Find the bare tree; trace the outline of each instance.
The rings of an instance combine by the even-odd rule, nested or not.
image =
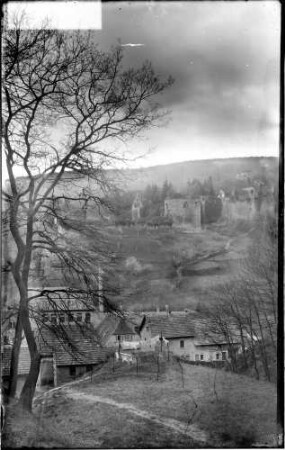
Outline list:
[[[90,194],[97,202],[106,186],[106,179],[103,169],[120,158],[112,149],[112,140],[117,139],[121,141],[134,136],[153,125],[162,115],[153,99],[172,83],[171,79],[162,82],[155,74],[150,63],[146,62],[138,69],[123,69],[121,48],[115,48],[109,53],[102,52],[95,45],[92,34],[68,33],[45,29],[23,31],[17,22],[14,28],[6,30],[4,42],[4,110],[3,135],[9,184],[3,192],[9,218],[9,229],[14,247],[14,254],[9,261],[12,274],[19,293],[18,315],[11,362],[12,380],[16,375],[21,337],[24,330],[31,357],[30,371],[20,397],[23,406],[30,409],[39,371],[40,359],[29,316],[29,278],[34,253],[40,245],[45,251],[55,253],[54,236],[50,234],[45,222],[48,215],[55,216],[53,203],[59,195],[57,189],[65,173],[72,171],[91,178],[97,187],[96,195]],[[83,278],[86,270],[86,257],[81,260],[79,254],[61,249],[56,254],[68,265],[70,260],[81,268]],[[16,175],[20,165],[25,178],[17,179]],[[109,140],[109,147],[98,145]]]
[[[276,236],[271,234],[268,220],[274,223],[274,219],[259,216],[259,223],[256,227],[254,240],[248,251],[248,256],[241,263],[239,273],[232,282],[221,287],[217,292],[218,301],[216,306],[205,312],[207,325],[214,336],[222,336],[228,343],[230,347],[235,341],[241,343],[241,356],[245,370],[253,364],[258,379],[260,375],[260,368],[268,381],[272,380],[272,360],[276,359],[277,345],[277,245]],[[238,369],[236,352],[233,352],[231,360],[237,370]]]

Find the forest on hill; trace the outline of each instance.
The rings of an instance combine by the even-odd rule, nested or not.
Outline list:
[[[266,175],[272,183],[276,182],[278,171],[278,158],[274,157],[246,157],[242,158],[233,158],[187,161],[138,169],[128,169],[115,172],[111,172],[121,186],[126,189],[132,191],[140,191],[144,189],[150,184],[156,184],[161,187],[166,180],[174,185],[175,188],[179,191],[183,190],[188,182],[194,179],[202,181],[212,176],[212,178],[215,189],[226,188],[231,185],[233,179],[242,174],[247,175],[249,179]]]

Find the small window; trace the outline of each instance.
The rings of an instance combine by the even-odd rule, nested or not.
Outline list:
[[[56,325],[57,321],[57,318],[55,314],[52,314],[51,317],[51,324]]]
[[[125,340],[128,341],[132,341],[132,335],[125,335]]]
[[[91,321],[91,315],[89,312],[85,314],[85,323],[90,323]]]
[[[180,348],[184,348],[184,340],[180,340]]]
[[[216,360],[220,360],[220,354],[218,353],[216,353]]]
[[[201,353],[200,358],[201,361],[204,360],[204,355],[202,354]]]
[[[70,366],[69,369],[70,376],[75,376],[76,374],[76,367],[74,366]]]
[[[226,359],[226,353],[224,350],[222,353],[222,360],[225,361]]]
[[[77,314],[76,318],[77,322],[82,322],[82,313],[77,313]]]
[[[66,322],[65,321],[65,315],[64,314],[60,314],[59,318],[59,322],[62,323]]]
[[[48,315],[47,314],[43,314],[42,317],[43,324],[44,323],[48,322],[49,318],[48,320]]]
[[[69,314],[68,317],[68,322],[74,322],[74,318],[73,314]]]

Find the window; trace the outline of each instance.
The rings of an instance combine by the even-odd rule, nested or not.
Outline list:
[[[132,335],[126,335],[124,336],[126,341],[132,341]]]
[[[43,314],[42,317],[43,324],[44,323],[48,322],[49,318],[48,320],[48,315],[47,314]]]
[[[180,340],[180,348],[184,348],[184,340]]]
[[[69,314],[68,317],[68,322],[74,322],[74,318],[73,314]]]
[[[66,322],[65,321],[65,315],[64,314],[60,314],[59,318],[59,322],[62,323]]]
[[[91,321],[91,315],[89,312],[85,314],[85,323],[90,323]]]
[[[204,355],[202,354],[201,353],[200,358],[201,361],[204,360]]]
[[[52,314],[51,317],[51,324],[56,325],[57,321],[57,318],[55,314]]]
[[[70,366],[69,368],[69,372],[70,376],[75,376],[76,374],[76,367],[74,366]]]
[[[219,360],[220,358],[220,354],[218,353],[216,353],[216,360]]]
[[[227,353],[228,352],[224,351],[222,353],[222,360],[225,361],[226,359]]]
[[[76,318],[77,322],[82,322],[82,313],[77,313],[77,314]]]
[[[198,361],[199,359],[199,355],[197,354],[195,354],[195,360]]]

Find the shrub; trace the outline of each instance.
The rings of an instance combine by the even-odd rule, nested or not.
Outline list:
[[[211,409],[211,424],[209,424],[210,431],[212,438],[221,442],[229,447],[238,447],[249,448],[256,440],[256,429],[249,416],[249,414],[246,408],[231,402],[228,398],[219,398],[211,405],[206,406]]]

